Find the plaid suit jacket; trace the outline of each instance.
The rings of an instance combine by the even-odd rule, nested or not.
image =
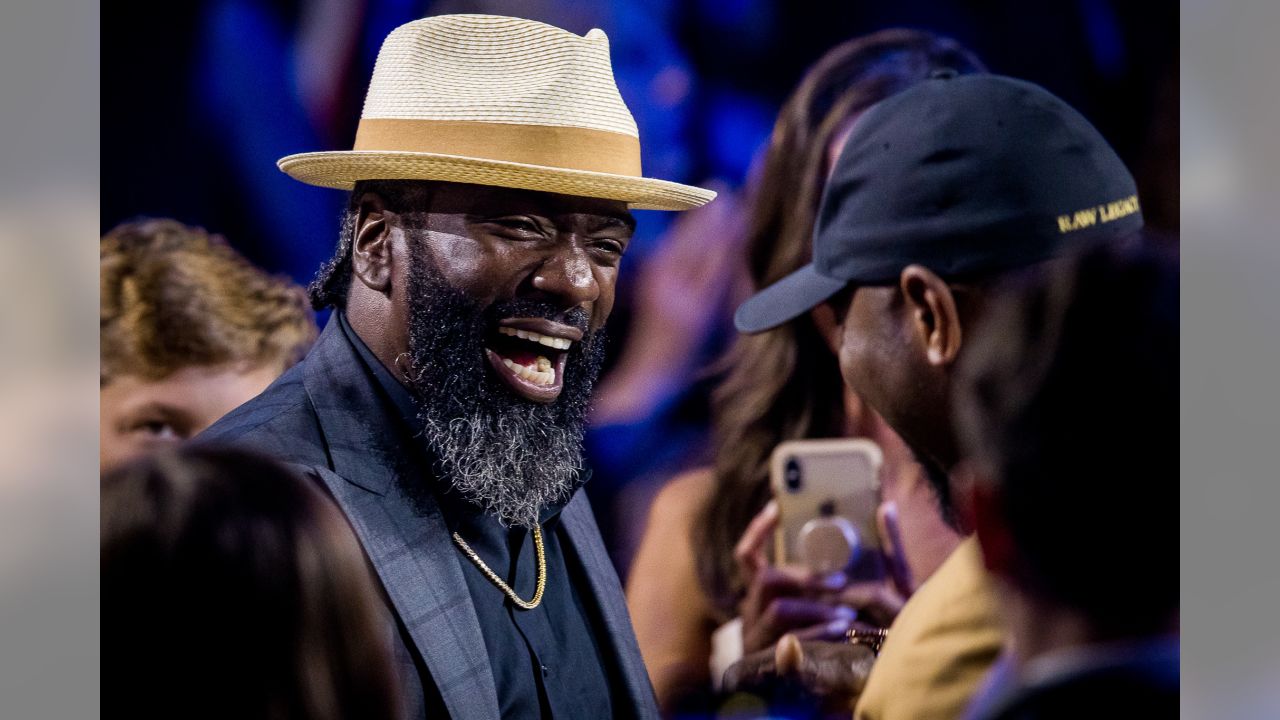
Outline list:
[[[397,627],[394,644],[409,716],[488,720],[499,717],[498,699],[490,663],[464,577],[460,558],[437,506],[410,502],[397,478],[428,471],[416,466],[399,422],[390,416],[357,354],[335,319],[330,321],[309,354],[257,397],[224,417],[200,436],[200,441],[249,447],[286,462],[322,484],[347,515],[382,586]],[[579,589],[595,602],[608,635],[600,645],[612,651],[635,717],[659,717],[656,702],[634,635],[619,580],[607,555],[585,494],[579,491],[561,513],[562,526],[585,569],[591,587]]]

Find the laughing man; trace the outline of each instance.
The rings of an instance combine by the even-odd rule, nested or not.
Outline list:
[[[216,424],[202,439],[248,445],[292,463],[327,488],[348,517],[381,581],[394,623],[408,717],[656,717],[657,711],[619,586],[581,487],[586,480],[581,441],[588,396],[601,364],[603,326],[611,311],[619,265],[636,224],[628,208],[682,210],[708,203],[714,192],[641,176],[636,127],[612,80],[606,36],[596,29],[584,36],[526,20],[474,15],[422,19],[393,30],[380,50],[353,151],[306,153],[281,159],[280,169],[305,183],[352,190],[337,250],[312,287],[313,304],[334,312],[312,353],[263,393]]]

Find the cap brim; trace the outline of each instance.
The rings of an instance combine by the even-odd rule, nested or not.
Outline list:
[[[277,164],[282,171],[302,182],[323,187],[350,190],[358,180],[435,180],[514,188],[623,201],[634,209],[685,210],[701,207],[716,197],[716,191],[658,179],[534,165],[513,162],[428,153],[377,151],[331,151],[296,154],[280,159]]]
[[[813,265],[809,264],[761,291],[739,306],[734,317],[735,327],[742,333],[753,334],[776,327],[797,317],[821,303],[845,287],[846,282],[828,277],[819,273]]]

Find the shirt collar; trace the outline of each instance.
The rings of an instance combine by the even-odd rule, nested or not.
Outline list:
[[[1180,642],[1177,635],[1166,635],[1150,638],[1094,644],[1063,649],[1039,656],[1028,661],[1021,673],[1024,685],[1031,687],[1049,685],[1060,679],[1087,672],[1149,664],[1157,667],[1170,664],[1176,668],[1180,654]]]
[[[374,354],[346,319],[345,313],[339,310],[336,314],[341,328],[376,381],[403,419],[416,431],[420,425],[416,403],[411,393]]]

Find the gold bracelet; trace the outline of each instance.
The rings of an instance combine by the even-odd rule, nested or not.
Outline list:
[[[868,647],[875,657],[878,655],[888,634],[888,630],[883,628],[864,629],[855,627],[848,630],[846,634],[846,639],[848,643],[855,645],[862,645]]]

